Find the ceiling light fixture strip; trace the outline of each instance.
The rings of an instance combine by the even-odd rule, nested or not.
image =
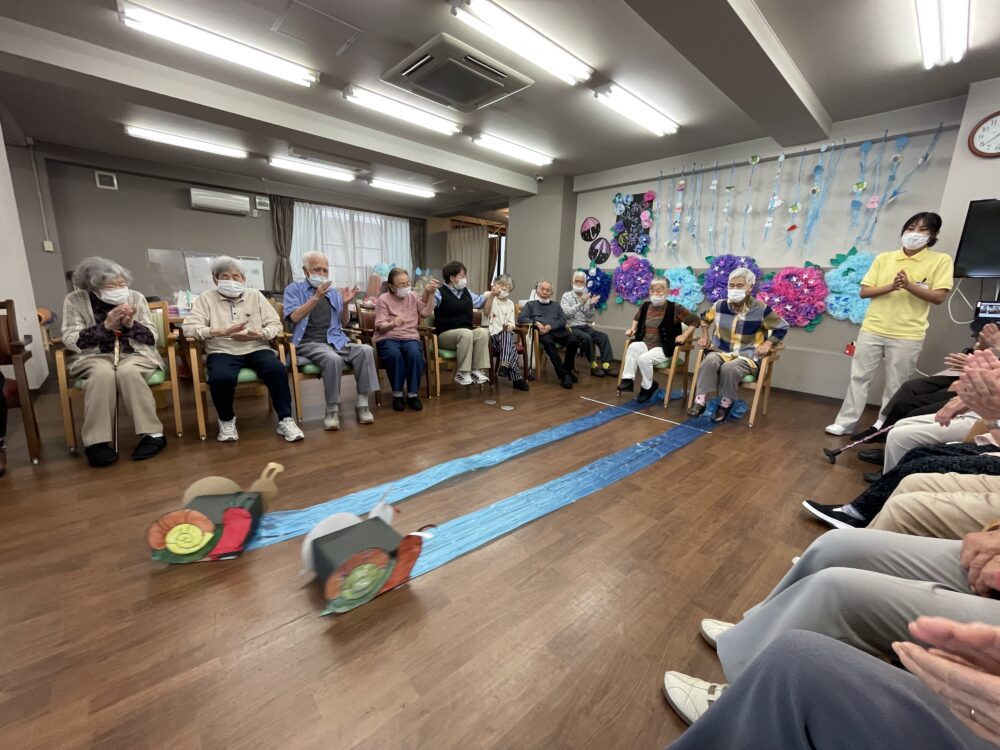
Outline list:
[[[676,133],[678,126],[674,121],[616,83],[609,83],[594,89],[594,96],[601,102],[622,116],[644,127],[658,136]]]
[[[387,181],[378,179],[372,179],[369,183],[371,187],[378,189],[413,195],[418,197],[429,198],[435,197],[436,193],[428,189],[420,188]]]
[[[512,142],[484,133],[479,133],[472,136],[472,141],[476,144],[494,151],[537,166],[547,166],[553,162],[553,157],[541,153]]]
[[[125,130],[129,136],[149,141],[235,158],[248,158],[248,151],[228,146],[149,129],[136,126],[126,125]]]
[[[915,0],[919,41],[925,69],[960,61],[968,50],[970,26],[970,0]]]
[[[397,100],[351,84],[343,90],[343,96],[348,101],[413,124],[448,135],[452,135],[460,132],[461,128],[460,124]]]

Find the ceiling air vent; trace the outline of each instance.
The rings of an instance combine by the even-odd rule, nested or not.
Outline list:
[[[416,50],[382,76],[383,81],[440,104],[464,112],[470,112],[492,104],[531,85],[532,80],[447,34],[440,34]]]

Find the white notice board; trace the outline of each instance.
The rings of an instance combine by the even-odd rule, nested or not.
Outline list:
[[[216,287],[211,272],[211,265],[217,256],[213,255],[197,255],[185,253],[184,258],[188,276],[188,288],[197,295]],[[265,288],[264,277],[264,266],[262,258],[241,256],[237,258],[243,264],[247,272],[246,285],[251,288],[262,290]]]

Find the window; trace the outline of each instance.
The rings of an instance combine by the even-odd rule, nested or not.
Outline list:
[[[409,219],[296,201],[294,205],[294,217],[290,258],[294,278],[302,279],[302,257],[310,251],[323,252],[329,259],[331,280],[339,287],[357,284],[364,288],[374,266],[383,263],[412,271]]]

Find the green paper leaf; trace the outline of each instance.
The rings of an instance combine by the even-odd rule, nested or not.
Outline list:
[[[857,254],[858,252],[857,248],[852,246],[852,247],[847,253],[848,256],[852,256]]]
[[[823,321],[823,313],[820,313],[809,322],[804,328],[804,330],[811,332]]]
[[[616,302],[619,304],[623,304],[624,302],[624,298],[620,296],[619,295],[616,299]]]
[[[714,262],[715,258],[715,256],[706,256],[705,260],[710,267]]]

